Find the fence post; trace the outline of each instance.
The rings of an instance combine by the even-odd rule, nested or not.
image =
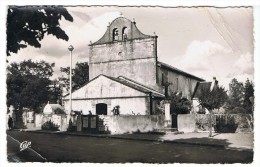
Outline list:
[[[209,124],[210,122],[209,129],[210,127],[209,132],[209,137],[212,137],[212,110],[209,110]]]
[[[165,127],[169,127],[171,125],[171,121],[170,108],[170,103],[165,103]]]

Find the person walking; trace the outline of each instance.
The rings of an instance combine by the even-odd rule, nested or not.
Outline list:
[[[11,116],[9,114],[8,123],[8,127],[10,131],[13,127],[13,120]]]

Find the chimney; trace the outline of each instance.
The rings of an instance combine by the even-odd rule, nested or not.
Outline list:
[[[213,77],[213,80],[211,84],[210,90],[211,92],[214,88],[215,87],[218,85],[218,80],[217,82],[216,77]]]

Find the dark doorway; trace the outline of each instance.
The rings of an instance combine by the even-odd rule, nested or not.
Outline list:
[[[172,128],[177,128],[177,113],[176,115],[175,113],[171,115],[172,117]]]
[[[96,115],[107,115],[107,104],[103,103],[100,103],[96,104]]]

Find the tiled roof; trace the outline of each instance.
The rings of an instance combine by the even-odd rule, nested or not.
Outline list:
[[[135,89],[141,92],[146,93],[150,93],[153,95],[151,96],[160,97],[165,97],[164,94],[161,93],[157,91],[142,84],[130,79],[123,76],[120,76],[117,78],[105,76],[107,77],[118,82],[127,86]]]
[[[182,74],[195,79],[199,81],[206,81],[203,79],[198,77],[183,71],[179,69],[165,63],[161,62],[160,63],[158,60],[157,65],[163,68],[165,68],[174,72]]]
[[[150,93],[153,95],[151,96],[160,97],[165,97],[165,95],[159,92],[158,91],[148,87],[142,84],[128,78],[121,76],[117,78],[104,75],[105,74],[101,74],[87,82],[86,84],[79,88],[77,90],[85,86],[89,83],[101,76],[103,76],[115,81],[116,82],[117,82],[129,87],[144,93]],[[65,95],[64,98],[65,100],[69,95],[69,93]],[[75,91],[76,91],[75,89],[72,93]]]
[[[194,92],[192,96],[192,98],[198,98],[200,95],[202,91],[202,90],[206,90],[210,91],[210,89],[212,82],[198,82],[196,85]]]

